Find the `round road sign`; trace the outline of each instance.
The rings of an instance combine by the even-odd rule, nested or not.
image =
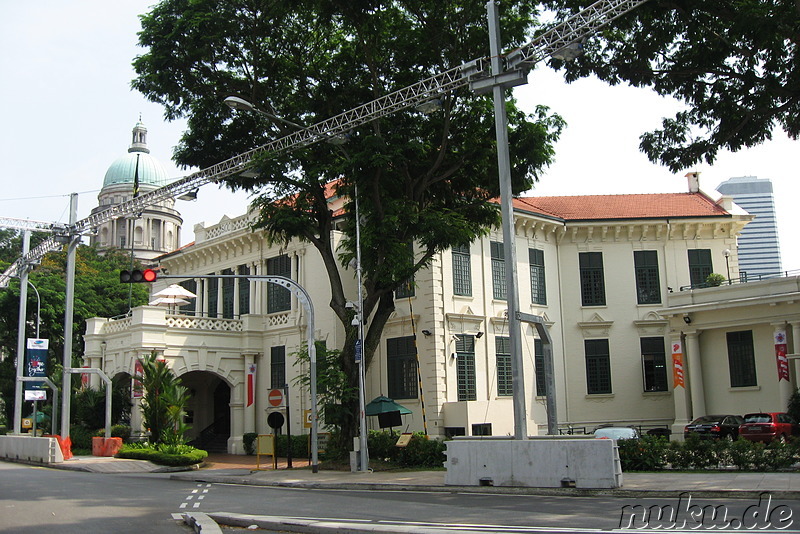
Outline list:
[[[283,392],[279,389],[271,389],[268,394],[268,401],[270,405],[274,407],[280,407],[283,403]]]

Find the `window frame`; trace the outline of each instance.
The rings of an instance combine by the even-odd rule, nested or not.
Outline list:
[[[658,251],[654,250],[638,250],[634,252],[634,276],[636,284],[637,299],[637,303],[641,305],[654,304],[659,304],[662,302],[658,259]]]
[[[753,330],[744,330],[742,331],[736,331],[726,332],[726,342],[729,368],[730,388],[753,387],[758,385],[757,369],[756,367],[753,334]]]
[[[690,286],[701,286],[705,284],[707,278],[713,271],[713,263],[711,253],[711,249],[688,249],[687,254],[690,282]]]
[[[491,270],[493,293],[493,299],[498,300],[507,300],[506,269],[504,251],[504,243],[496,241],[490,241],[490,248]]]
[[[587,395],[596,395],[613,394],[613,388],[611,372],[609,339],[588,339],[584,340],[585,364],[586,369],[587,391]]]
[[[457,401],[473,401],[477,400],[477,389],[475,359],[475,339],[473,335],[463,334],[457,334],[455,343],[456,357],[457,395]]]
[[[531,290],[531,303],[541,305],[547,305],[546,286],[546,274],[544,258],[544,251],[541,249],[529,248],[529,258]]]
[[[387,383],[388,396],[393,399],[418,399],[419,391],[418,386],[419,384],[415,340],[413,335],[386,339]]]
[[[642,363],[643,392],[668,392],[667,362],[666,357],[665,337],[652,336],[640,338],[640,344]],[[648,385],[652,382],[652,386]]]
[[[579,252],[580,287],[581,291],[581,305],[585,307],[594,306],[606,306],[606,299],[604,279],[603,256],[603,252]]]
[[[469,245],[454,245],[451,250],[452,263],[453,291],[454,295],[463,296],[472,296],[471,269],[471,257]]]
[[[495,336],[495,343],[496,366],[497,380],[497,396],[513,396],[513,385],[511,357],[510,342],[510,338],[506,336]]]
[[[290,289],[275,284],[267,283],[267,313],[277,313],[290,311],[292,302]],[[292,259],[288,254],[282,254],[274,257],[266,259],[266,274],[269,276],[281,276],[287,278],[291,278]]]

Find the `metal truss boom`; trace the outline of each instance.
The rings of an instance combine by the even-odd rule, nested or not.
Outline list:
[[[332,117],[211,166],[193,173],[168,185],[92,214],[62,231],[68,237],[88,232],[106,222],[140,212],[146,207],[168,198],[173,198],[195,190],[211,182],[218,182],[230,176],[240,174],[249,169],[259,155],[270,153],[278,154],[295,150],[347,133],[357,127],[401,110],[421,104],[441,95],[469,85],[492,80],[491,58],[485,57],[468,62],[430,77]],[[507,78],[506,87],[526,83],[524,74],[542,59],[555,53],[593,33],[610,22],[646,2],[648,0],[600,0],[540,35],[526,45],[514,50],[506,56],[506,68],[496,76]],[[21,268],[35,262],[49,252],[60,249],[67,240],[51,237],[14,262],[0,277],[0,288],[7,286],[10,278],[15,277]]]

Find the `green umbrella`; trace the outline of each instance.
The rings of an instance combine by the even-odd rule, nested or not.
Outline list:
[[[365,406],[365,414],[368,416],[376,416],[380,414],[399,411],[401,415],[409,414],[413,413],[410,410],[392,400],[392,399],[385,396],[378,396]]]

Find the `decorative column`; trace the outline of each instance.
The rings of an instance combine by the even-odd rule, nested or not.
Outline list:
[[[215,283],[217,286],[217,312],[216,317],[221,318],[223,315],[224,298],[223,291],[223,279],[218,278],[210,280],[211,283]],[[218,271],[214,273],[218,275],[222,274],[222,271]]]
[[[235,277],[233,287],[233,318],[240,318],[241,313],[240,307],[240,303],[241,299],[239,298],[240,284],[240,279],[236,278]],[[238,274],[238,271],[233,271],[237,274]]]
[[[691,417],[695,418],[706,414],[706,408],[704,394],[704,385],[699,338],[700,332],[696,331],[685,332],[685,345],[686,367],[691,396]]]
[[[209,317],[209,283],[213,282],[213,280],[203,278],[199,280],[202,285],[202,300],[201,317]]]

